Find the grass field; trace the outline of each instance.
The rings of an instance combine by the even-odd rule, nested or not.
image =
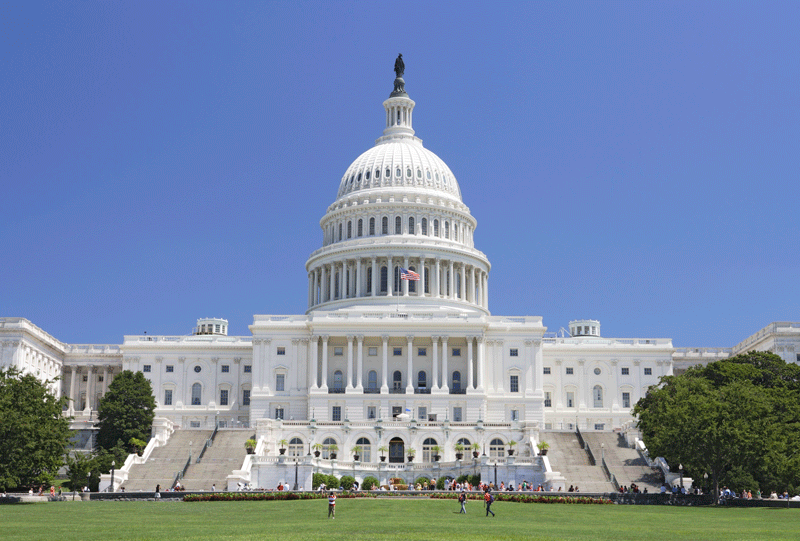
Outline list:
[[[74,502],[0,506],[3,539],[8,541],[56,538],[60,541],[127,540],[319,540],[467,540],[518,539],[535,540],[606,540],[610,541],[662,539],[721,540],[797,540],[800,536],[800,510],[773,509],[701,508],[652,506],[523,504],[497,502],[493,505],[497,518],[486,518],[482,503],[468,502],[468,515],[458,515],[458,502],[438,500],[338,499],[336,520],[328,520],[326,500],[279,502]]]

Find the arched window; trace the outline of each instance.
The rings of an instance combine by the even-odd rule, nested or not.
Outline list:
[[[401,170],[398,166],[396,169],[396,177],[398,177],[398,178],[402,176]]]
[[[357,223],[357,235],[358,237],[362,237],[363,235],[363,220],[361,219],[359,219]]]
[[[433,223],[433,234],[435,237],[439,237],[439,223],[438,219],[435,219]]]
[[[361,447],[360,458],[362,462],[371,462],[371,444],[370,440],[365,437],[362,437],[357,440],[356,445]]]
[[[399,272],[400,267],[395,266],[394,269],[393,292],[393,294],[398,294],[402,291],[401,285],[400,270]]]
[[[387,293],[388,283],[388,271],[386,266],[381,266],[381,280],[380,293]]]
[[[407,178],[411,178],[412,174],[410,167],[408,167],[406,173]]]
[[[201,405],[202,391],[202,386],[199,382],[193,384],[191,390],[191,405]]]
[[[368,180],[370,179],[370,175],[371,173],[368,169],[365,173],[365,180],[369,181]]]
[[[336,272],[335,276],[335,280],[334,299],[340,298],[339,297],[339,274],[340,273]]]
[[[454,224],[453,229],[453,239],[454,241],[458,241],[458,225],[456,224]]]
[[[390,168],[387,167],[385,171],[385,174],[386,180],[389,180],[390,176]]]
[[[377,372],[374,370],[370,370],[368,373],[368,390],[374,392],[378,392],[377,377]]]
[[[461,438],[456,442],[464,446],[464,449],[468,449],[471,448],[471,443],[469,439],[463,437]]]
[[[445,221],[444,224],[444,237],[445,239],[449,239],[450,237],[449,233],[450,231],[450,225],[448,221]]]
[[[347,237],[348,239],[352,238],[352,221],[348,221],[347,226]]]
[[[374,237],[375,233],[375,218],[371,216],[369,223],[369,235]]]
[[[490,447],[490,454],[489,452],[490,457],[498,458],[502,458],[505,453],[505,445],[500,438],[496,438],[491,440]]]
[[[603,388],[599,385],[595,385],[593,389],[593,393],[594,405],[593,407],[598,408],[603,408]]]
[[[401,218],[400,216],[396,216],[395,223],[395,234],[399,234],[398,235],[402,233],[402,227]]]
[[[402,439],[398,437],[395,437],[390,440],[389,447],[389,463],[404,463],[405,461],[404,443]]]
[[[338,445],[335,439],[331,437],[323,439],[322,445],[323,443],[322,458],[325,459],[329,459],[331,452],[335,453],[338,451],[331,451],[329,448],[330,445]]]
[[[341,370],[337,370],[334,372],[333,385],[333,389],[339,391],[343,391],[343,374]]]
[[[408,218],[408,233],[412,235],[416,234],[415,233],[415,220],[413,216]]]
[[[343,226],[340,222],[338,229],[338,240],[341,241],[343,236]]]
[[[402,389],[402,373],[398,370],[399,371],[394,371],[393,376],[393,389],[396,390]]]
[[[422,218],[421,223],[421,231],[422,235],[428,235],[428,223],[427,218]]]
[[[433,456],[437,454],[437,452],[432,451],[432,447],[439,445],[436,440],[432,438],[427,438],[423,441],[422,456],[422,462],[433,462]]]
[[[455,392],[461,392],[461,376],[460,371],[454,371],[452,374],[452,384],[451,389]]]
[[[379,169],[376,169],[375,173],[375,177],[376,179],[380,179],[380,174],[381,174]]]
[[[413,280],[409,280],[408,282],[409,286],[409,292],[412,293],[416,293],[416,284],[417,282]],[[416,268],[413,266],[409,266],[409,270],[416,272]]]
[[[388,235],[388,217],[383,216],[382,221],[382,234],[384,235]]]
[[[422,370],[418,372],[417,383],[417,387],[420,389],[426,389],[427,387],[427,376],[426,371]]]
[[[288,456],[293,457],[298,457],[303,456],[303,441],[299,438],[295,437],[290,440],[288,448]]]
[[[369,295],[373,294],[372,293],[372,267],[368,267],[366,275],[367,275],[366,282],[366,293]]]

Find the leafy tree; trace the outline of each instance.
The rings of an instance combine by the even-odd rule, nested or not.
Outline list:
[[[691,369],[682,375],[663,377],[659,386],[651,387],[647,395],[638,402],[634,409],[645,442],[652,456],[664,456],[670,465],[682,463],[687,473],[698,479],[709,473],[716,494],[723,483],[736,489],[791,490],[798,485],[800,457],[796,450],[800,444],[800,371],[796,365],[788,365],[778,356],[763,352],[753,352]]]
[[[360,486],[361,489],[366,491],[370,490],[374,487],[379,486],[379,481],[376,477],[372,476],[366,476]]]
[[[340,485],[343,490],[348,490],[348,491],[352,489],[356,480],[354,477],[347,475],[341,477],[340,481]]]
[[[97,434],[96,444],[98,448],[110,451],[116,447],[122,448],[128,453],[136,452],[137,444],[131,440],[149,441],[154,416],[155,402],[150,381],[140,372],[134,372],[126,370],[117,375],[109,386],[105,395],[100,401],[98,412],[99,430]]]
[[[32,375],[22,375],[15,367],[8,370],[0,370],[0,486],[4,489],[16,489],[51,483],[64,461],[64,456],[70,440],[69,419],[62,414],[66,398],[57,399],[47,387],[53,382],[42,382]]]

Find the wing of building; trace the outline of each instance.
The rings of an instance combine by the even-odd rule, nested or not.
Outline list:
[[[440,475],[462,468],[456,444],[475,448],[488,458],[473,466],[484,468],[490,459],[506,457],[509,441],[519,441],[515,460],[503,460],[504,467],[516,468],[513,478],[553,483],[536,452],[541,430],[613,431],[632,421],[631,406],[663,375],[753,349],[773,351],[792,363],[800,358],[800,323],[773,323],[731,349],[674,348],[669,338],[603,338],[598,320],[570,321],[568,332],[548,333],[540,316],[500,316],[489,313],[489,260],[473,243],[477,222],[464,202],[456,177],[443,160],[426,148],[413,130],[414,102],[407,94],[400,76],[384,106],[382,136],[344,171],[335,198],[321,219],[322,245],[307,258],[307,312],[300,315],[254,315],[250,336],[228,336],[226,319],[201,319],[187,336],[125,336],[122,345],[72,345],[63,343],[23,318],[0,318],[0,363],[46,379],[61,378],[52,390],[70,398],[67,413],[89,439],[98,402],[116,373],[125,370],[141,371],[149,378],[156,393],[158,443],[163,444],[176,430],[243,429],[259,441],[258,451],[242,478],[266,488],[287,479],[279,448],[288,448],[290,457],[308,457],[315,443],[325,445],[313,469],[336,472],[343,464],[358,477],[380,473],[384,453],[390,464],[404,464],[410,449],[417,449],[416,467],[437,462]],[[331,461],[331,443],[343,451]]]

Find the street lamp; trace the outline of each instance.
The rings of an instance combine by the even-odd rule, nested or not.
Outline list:
[[[707,493],[708,491],[707,487],[708,477],[708,473],[704,473],[704,493]]]
[[[681,493],[683,493],[683,468],[682,463],[679,463],[678,470],[679,468]]]
[[[495,489],[496,491],[498,486],[497,479],[497,460],[496,458],[494,465],[494,483]]]
[[[601,454],[602,460],[604,463],[604,447],[605,447],[604,443],[601,443]]]
[[[298,490],[298,459],[295,455],[295,480],[293,490],[296,491]]]
[[[111,478],[110,492],[115,492],[114,486],[115,470],[115,461],[113,460],[112,459]]]

